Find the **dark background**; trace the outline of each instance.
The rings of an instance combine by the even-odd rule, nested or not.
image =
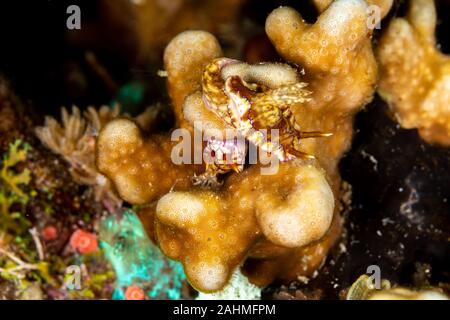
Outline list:
[[[59,108],[63,105],[68,106],[75,104],[82,108],[88,105],[99,105],[109,103],[114,93],[107,89],[92,73],[85,61],[84,56],[86,49],[92,50],[118,83],[123,84],[138,77],[163,89],[151,91],[146,98],[148,103],[164,99],[164,81],[154,75],[154,70],[162,67],[162,62],[158,61],[152,65],[136,66],[130,57],[137,49],[132,46],[130,42],[111,32],[105,32],[102,37],[88,47],[84,44],[75,43],[68,40],[66,24],[66,8],[73,3],[81,7],[82,26],[92,23],[101,23],[101,7],[98,0],[2,0],[0,4],[0,73],[10,80],[19,96],[33,104],[38,112],[44,114],[52,114],[59,113]],[[281,5],[289,5],[300,10],[306,20],[313,22],[317,14],[310,1],[280,0],[248,0],[241,13],[243,19],[249,19],[263,27],[266,16],[275,8]],[[437,1],[439,15],[438,38],[443,52],[450,52],[450,0]],[[404,1],[396,1],[395,8],[381,25],[386,25],[391,16],[404,14]],[[87,79],[87,84],[81,85],[67,75],[74,69],[81,72]],[[162,57],[162,51],[157,54]],[[137,73],[136,70],[145,70]]]

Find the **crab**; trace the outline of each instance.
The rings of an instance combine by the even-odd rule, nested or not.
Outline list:
[[[212,61],[206,68],[203,74],[202,80],[203,100],[207,108],[213,112],[240,136],[270,156],[274,155],[282,162],[291,160],[295,158],[314,158],[314,156],[300,151],[300,140],[307,138],[326,137],[332,134],[315,131],[311,132],[301,131],[292,112],[292,107],[310,100],[309,96],[311,92],[306,89],[308,83],[300,82],[280,86],[276,88],[270,88],[262,83],[246,81],[237,75],[226,76],[225,80],[222,74],[223,67],[242,62],[226,58],[219,58]],[[207,154],[213,157],[213,164],[207,164],[205,175],[214,179],[219,174],[225,173],[231,170],[242,172],[245,156],[242,152],[242,148],[236,147],[236,141],[211,139],[207,143],[205,150]]]
[[[207,142],[206,146],[203,151],[203,158],[206,163],[206,169],[204,173],[193,178],[194,185],[199,185],[210,188],[221,185],[217,178],[218,174],[224,174],[230,171],[234,171],[238,173],[243,171],[247,149],[245,143],[241,143],[237,138],[223,140],[212,137]]]

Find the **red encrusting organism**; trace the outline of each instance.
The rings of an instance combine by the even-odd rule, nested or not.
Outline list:
[[[58,236],[58,231],[56,227],[52,225],[48,225],[43,229],[41,233],[42,237],[45,241],[50,241],[55,240]]]
[[[132,285],[128,287],[127,288],[125,292],[125,299],[128,300],[144,300],[145,298],[144,290],[134,285]]]
[[[98,245],[98,242],[97,237],[95,234],[79,229],[72,234],[72,235],[70,239],[70,243],[71,247],[80,253],[84,254],[88,254],[93,252],[97,249]]]

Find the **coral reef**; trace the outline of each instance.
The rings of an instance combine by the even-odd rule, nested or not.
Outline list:
[[[17,139],[14,143],[10,144],[8,151],[3,157],[1,164],[0,181],[0,235],[1,239],[0,244],[0,274],[2,278],[9,279],[18,279],[21,286],[25,287],[24,283],[20,282],[30,273],[46,266],[26,262],[16,256],[13,252],[9,251],[8,238],[10,232],[21,233],[25,233],[31,225],[26,218],[21,216],[20,212],[24,210],[29,200],[29,196],[21,189],[30,183],[30,171],[27,169],[17,173],[13,171],[13,168],[19,165],[26,160],[28,150],[21,147],[22,142]]]
[[[164,52],[164,64],[167,75],[167,84],[169,95],[171,99],[174,113],[178,126],[190,128],[191,127],[184,118],[183,111],[183,107],[184,101],[189,94],[201,90],[201,78],[206,67],[213,59],[221,57],[223,54],[219,43],[213,35],[207,32],[199,31],[186,31],[173,38],[167,46]]]
[[[95,164],[95,159],[94,155],[95,147],[95,141],[94,134],[109,120],[118,116],[119,108],[113,110],[104,106],[98,114],[92,107],[86,114],[86,118],[89,117],[88,123],[81,115],[78,108],[73,107],[71,115],[65,108],[62,108],[61,115],[62,124],[60,124],[52,117],[45,118],[45,126],[36,128],[36,134],[45,146],[55,153],[60,155],[69,163],[71,167],[70,171],[75,180],[81,184],[96,186],[96,199],[110,201],[114,204],[120,206],[120,200],[115,194],[110,184],[107,179],[98,173]]]
[[[31,2],[24,11],[21,1],[1,2],[0,113],[0,299],[105,299],[128,300],[174,299],[279,299],[404,300],[449,299],[450,295],[450,208],[449,43],[450,0],[313,0],[307,1],[259,0],[93,0],[81,2],[81,30],[65,24],[67,1],[40,1]]]
[[[118,198],[113,209],[110,196],[106,202],[104,194],[98,199],[96,176],[100,176],[95,165],[95,133],[120,112],[118,108],[101,107],[99,111],[88,107],[83,117],[77,107],[70,115],[64,108],[62,112],[62,125],[52,118],[46,118],[46,126],[36,128],[31,120],[20,112],[25,109],[20,101],[12,92],[7,82],[0,80],[0,114],[4,115],[0,124],[2,158],[0,162],[0,284],[1,289],[0,298],[19,299],[76,299],[121,298],[127,286],[142,285],[138,280],[134,284],[124,281],[128,279],[136,280],[129,272],[139,268],[145,277],[149,298],[181,298],[184,275],[180,264],[166,259],[148,239],[138,218],[131,211],[123,215],[122,219],[117,218],[122,200]],[[141,126],[151,126],[156,116],[155,110],[149,109],[135,119]],[[74,282],[74,272],[79,272],[80,283]],[[44,143],[45,148],[36,137],[36,131]],[[149,260],[155,268],[147,270]],[[104,218],[108,211],[116,214]],[[139,253],[138,258],[131,253]],[[112,193],[115,189],[107,189]]]
[[[272,175],[261,175],[262,166],[258,164],[245,167],[241,173],[231,173],[224,178],[223,185],[209,190],[193,188],[189,180],[196,171],[188,165],[177,166],[171,163],[169,137],[163,139],[153,136],[145,139],[137,125],[128,120],[116,120],[109,123],[99,134],[97,163],[100,171],[114,182],[121,196],[132,203],[148,203],[160,199],[152,216],[156,219],[156,238],[165,255],[182,261],[191,284],[200,291],[211,292],[223,288],[236,268],[247,258],[242,270],[253,282],[263,286],[277,277],[286,280],[313,275],[340,233],[339,206],[335,204],[339,199],[340,180],[336,164],[351,142],[353,115],[371,99],[377,75],[377,69],[370,42],[371,30],[366,26],[367,6],[363,0],[339,0],[330,5],[313,25],[306,24],[297,12],[289,8],[276,9],[267,19],[266,31],[279,53],[289,62],[299,65],[299,70],[282,64],[250,65],[234,63],[213,74],[226,84],[228,78],[241,81],[239,89],[231,87],[230,96],[219,96],[215,107],[231,99],[236,93],[238,103],[255,102],[254,94],[261,90],[261,100],[282,102],[275,105],[289,105],[290,118],[296,130],[329,133],[334,135],[323,139],[310,139],[297,143],[298,151],[314,156],[316,160],[293,159],[279,164],[278,172]],[[199,31],[189,31],[176,36],[166,48],[164,57],[168,80],[168,87],[178,125],[195,133],[194,122],[200,120],[206,130],[227,129],[224,113],[211,111],[205,102],[217,82],[209,87],[204,72],[209,64],[222,55],[221,47],[212,35]],[[268,129],[281,118],[275,114],[282,108],[270,108],[269,104],[267,110],[261,109],[261,129]],[[280,89],[284,84],[294,86],[295,90],[289,92]],[[307,83],[308,96],[301,82]]]
[[[144,204],[155,200],[170,191],[173,186],[184,187],[190,185],[190,177],[196,172],[195,165],[180,165],[174,164],[171,158],[172,150],[176,144],[170,140],[170,136],[163,134],[155,134],[144,140],[144,136],[137,124],[128,119],[118,119],[108,123],[100,133],[97,142],[97,165],[99,171],[113,181],[118,192],[123,199],[134,204]]]
[[[300,139],[329,136],[332,134],[316,132],[302,132],[292,113],[292,109],[309,100],[309,91],[304,88],[308,85],[300,81],[295,69],[283,64],[264,63],[256,65],[250,65],[226,58],[213,60],[205,69],[202,78],[202,87],[203,97],[202,101],[187,98],[183,110],[185,118],[197,129],[196,125],[211,121],[212,115],[204,116],[207,110],[202,110],[204,104],[217,118],[214,122],[224,121],[226,128],[236,130],[236,135],[229,137],[227,130],[223,130],[224,125],[217,125],[211,128],[202,129],[209,139],[203,153],[207,155],[213,154],[212,159],[206,165],[206,172],[199,178],[197,184],[210,185],[217,180],[217,175],[233,170],[239,173],[243,170],[245,159],[245,149],[243,145],[239,145],[238,135],[269,155],[273,155],[277,161],[288,161],[297,157],[304,158],[315,158],[300,151]]]
[[[383,290],[379,292],[373,293],[367,300],[450,300],[447,296],[439,292],[432,290],[424,290],[420,291],[397,287],[389,290]]]
[[[389,104],[398,122],[405,128],[417,128],[422,138],[428,142],[450,146],[450,110],[448,106],[450,99],[450,57],[440,52],[437,46],[435,35],[437,17],[433,0],[417,0],[409,2],[409,9],[406,17],[394,19],[382,36],[377,51],[377,55],[380,62],[380,73],[379,93]]]
[[[143,300],[145,299],[145,295],[144,291],[140,288],[136,286],[130,286],[126,289],[125,294],[125,299],[128,300]]]
[[[331,222],[334,204],[334,198],[322,171],[310,165],[292,161],[281,164],[278,173],[274,175],[259,175],[259,166],[253,166],[238,175],[234,175],[227,179],[221,191],[207,191],[171,192],[160,199],[156,209],[156,235],[162,250],[169,257],[183,262],[186,274],[192,285],[200,291],[214,291],[223,287],[235,269],[250,252],[250,256],[269,257],[278,255],[289,248],[301,247],[321,238],[328,228]],[[275,245],[266,244],[266,249],[262,243],[260,248],[255,247],[255,243],[262,241],[264,236]]]
[[[98,247],[98,242],[97,237],[96,235],[89,232],[83,231],[85,230],[78,229],[71,235],[70,242],[69,241],[71,248],[82,254],[89,254],[94,252]]]

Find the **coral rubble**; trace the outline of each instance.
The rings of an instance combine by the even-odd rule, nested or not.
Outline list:
[[[437,46],[435,35],[437,17],[433,0],[415,0],[409,2],[409,10],[405,18],[395,18],[381,37],[377,52],[380,63],[380,73],[379,93],[389,104],[398,122],[405,128],[417,128],[422,138],[428,142],[450,146],[450,57],[440,52]]]

